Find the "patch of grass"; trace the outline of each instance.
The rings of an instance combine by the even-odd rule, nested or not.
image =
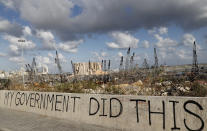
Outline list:
[[[87,81],[82,81],[81,84],[82,84],[84,89],[91,89],[96,90],[98,86],[98,84],[97,84],[91,80]]]
[[[60,92],[76,93],[83,93],[84,91],[83,92],[83,87],[81,83],[79,82],[75,83],[61,83],[57,85],[56,84],[55,91]]]
[[[125,91],[122,87],[118,86],[117,86],[111,85],[113,86],[106,86],[105,91],[105,93],[114,94],[120,94],[118,95],[122,94],[125,94],[126,92]]]

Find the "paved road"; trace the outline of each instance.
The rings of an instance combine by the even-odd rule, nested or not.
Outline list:
[[[51,117],[48,117],[31,113],[16,111],[13,110],[0,108],[0,131],[115,131],[115,129],[110,129],[98,126],[85,124],[79,123],[75,123],[67,120],[59,119]]]

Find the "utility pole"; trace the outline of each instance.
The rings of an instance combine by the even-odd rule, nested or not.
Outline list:
[[[22,43],[21,47],[22,45],[22,54],[21,52],[22,58],[22,79],[23,87],[25,88],[24,82],[25,84],[24,77],[24,62],[23,51],[23,43],[26,41],[23,39],[19,39],[18,42],[21,43]]]

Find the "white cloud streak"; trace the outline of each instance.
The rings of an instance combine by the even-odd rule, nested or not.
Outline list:
[[[21,50],[23,49],[24,51],[33,50],[36,46],[37,45],[33,43],[33,42],[22,37],[18,37],[7,35],[5,35],[2,37],[10,43],[9,47],[12,54],[12,55],[16,55],[16,56],[20,55]],[[22,40],[22,39],[26,41],[24,42],[18,42],[18,40]]]
[[[116,49],[125,49],[130,47],[132,48],[136,48],[138,47],[139,39],[138,39],[131,35],[127,32],[121,32],[115,31],[117,32],[113,32],[109,35],[114,39],[114,42],[110,42],[106,43],[109,48]]]

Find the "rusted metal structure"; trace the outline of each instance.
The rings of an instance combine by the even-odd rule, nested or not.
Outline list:
[[[192,81],[196,79],[195,78],[199,75],[199,70],[197,58],[196,44],[194,40],[193,47],[193,59],[191,73],[192,74],[191,79]]]
[[[158,74],[158,69],[159,65],[158,64],[158,59],[157,55],[156,48],[154,48],[154,61],[155,59],[154,68],[154,76],[157,76]]]
[[[142,66],[143,66],[144,69],[149,69],[149,66],[147,62],[147,59],[145,58]]]
[[[130,69],[133,69],[134,67],[134,61],[135,53],[133,51],[133,54],[130,58]]]
[[[62,68],[60,64],[60,61],[57,50],[56,51],[56,55],[55,62],[57,65],[60,77],[61,81],[62,83],[63,81],[63,76],[64,78]]]
[[[119,71],[123,70],[123,56],[121,56],[120,64],[119,69]]]
[[[129,69],[129,65],[130,53],[130,46],[127,51],[127,53],[125,65],[125,70],[128,70]]]
[[[32,63],[31,67],[30,64],[26,64],[25,67],[26,65],[26,71],[28,74],[28,80],[32,81],[36,80],[37,74],[37,68],[35,58],[34,57]]]
[[[108,71],[110,71],[111,61],[109,59],[108,64]]]

